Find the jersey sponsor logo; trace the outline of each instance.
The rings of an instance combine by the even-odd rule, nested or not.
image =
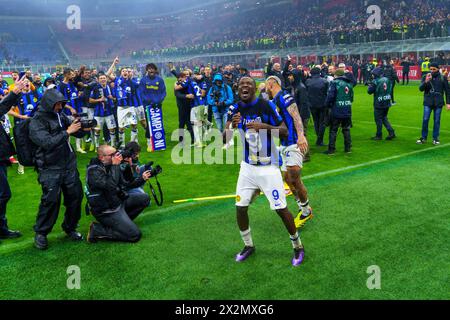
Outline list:
[[[254,119],[243,119],[243,125],[245,125],[249,123],[262,123],[262,121],[261,117],[257,116],[259,117],[257,117]]]

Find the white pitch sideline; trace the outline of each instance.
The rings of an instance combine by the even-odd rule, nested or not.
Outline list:
[[[331,170],[309,175],[302,177],[302,180],[308,180],[346,171],[390,161],[434,150],[450,146],[450,142],[439,146],[435,146],[398,155],[384,158],[363,163]],[[3,243],[0,247],[0,253],[11,252],[19,249],[30,248],[33,246],[33,238],[29,238],[18,242],[7,244]],[[189,202],[154,210],[148,210],[142,213],[140,217],[149,215],[150,214],[154,214],[168,212],[174,210],[178,210],[194,206],[198,204],[197,202]],[[59,239],[63,239],[65,236],[63,232],[50,234],[48,238],[50,240]]]

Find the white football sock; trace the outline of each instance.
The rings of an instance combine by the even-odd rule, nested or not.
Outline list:
[[[252,247],[253,247],[253,242],[251,234],[251,229],[249,228],[248,230],[244,231],[240,231],[241,236],[245,245],[245,246]]]
[[[300,238],[298,234],[298,232],[297,231],[294,235],[290,235],[290,238],[293,248],[296,249],[302,248],[302,244]]]

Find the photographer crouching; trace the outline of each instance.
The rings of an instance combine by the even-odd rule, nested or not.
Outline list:
[[[126,159],[123,155],[126,150],[118,152],[115,148],[107,145],[103,145],[98,148],[97,158],[92,159],[88,167],[87,172],[88,203],[91,211],[98,223],[94,222],[90,225],[87,242],[94,243],[100,240],[104,240],[130,242],[138,242],[141,237],[141,233],[139,229],[133,221],[150,203],[150,198],[148,194],[140,192],[127,192],[131,190],[142,187],[152,174],[150,170],[145,171],[140,175],[130,181],[124,177],[123,170],[120,165],[132,161],[132,155],[125,153]]]

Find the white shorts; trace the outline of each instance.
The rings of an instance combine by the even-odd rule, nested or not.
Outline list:
[[[287,167],[298,166],[301,168],[303,167],[303,155],[296,144],[285,147],[280,147],[280,153],[282,158],[282,162],[281,171],[285,172],[287,171]]]
[[[120,105],[117,109],[117,113],[118,121],[119,128],[124,128],[129,126],[130,125],[136,125],[137,123],[136,111],[135,107],[120,107]]]
[[[145,120],[146,120],[145,113],[145,111],[144,106],[137,106],[139,107],[135,107],[136,116],[138,121]]]
[[[190,119],[191,122],[195,122],[202,121],[206,118],[205,115],[205,107],[204,105],[201,105],[191,108]]]
[[[255,166],[242,161],[241,165],[236,190],[236,206],[245,207],[250,204],[255,191],[261,191],[264,193],[270,204],[270,208],[273,210],[283,209],[287,207],[286,197],[283,180],[279,168],[273,165],[261,166]]]
[[[94,108],[82,107],[82,113],[87,113],[88,117],[84,119],[90,120],[94,119],[94,114],[95,110]]]
[[[113,115],[109,115],[111,116],[99,117],[95,117],[96,122],[97,120],[97,125],[95,129],[100,130],[102,130],[105,123],[109,131],[116,128],[116,125],[115,120]]]
[[[8,135],[9,133],[10,135],[10,130],[12,126],[11,125],[8,115],[7,114],[4,118],[4,122],[3,125],[4,129]]]

